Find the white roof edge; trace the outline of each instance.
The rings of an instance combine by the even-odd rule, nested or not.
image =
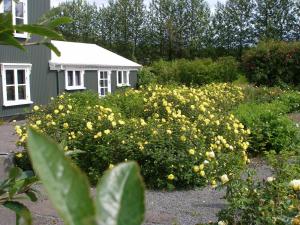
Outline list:
[[[117,54],[99,46],[95,44],[89,43],[70,42],[60,41],[51,41],[58,49],[61,53],[60,57],[53,52],[51,52],[51,58],[49,62],[50,70],[55,70],[59,69],[59,67],[63,68],[70,67],[90,67],[94,69],[99,68],[127,68],[138,69],[142,67],[142,65],[121,56]],[[80,54],[76,54],[77,51]]]

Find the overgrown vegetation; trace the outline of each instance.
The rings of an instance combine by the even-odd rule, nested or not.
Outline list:
[[[209,58],[205,59],[189,60],[183,60],[165,61],[161,60],[153,63],[150,67],[143,69],[139,72],[139,85],[145,85],[153,83],[166,84],[182,84],[190,86],[193,85],[202,85],[211,83],[216,82],[232,82],[236,80],[241,74],[239,67],[239,63],[232,57],[224,57],[218,59],[214,61]]]
[[[288,86],[286,85],[298,86],[300,83],[299,73],[300,63],[300,42],[280,42],[270,41],[261,43],[256,47],[251,49],[245,52],[242,59],[244,69],[250,82],[259,85],[263,85],[272,86],[279,85]]]
[[[279,225],[287,224],[298,225],[300,221],[300,181],[299,177],[300,171],[300,158],[299,153],[283,151],[279,155],[274,152],[267,153],[267,158],[274,171],[274,175],[263,181],[258,182],[253,171],[250,170],[247,178],[245,179],[238,178],[228,182],[226,200],[230,203],[227,207],[219,212],[219,224],[234,224],[241,225],[245,224],[256,225]]]
[[[141,172],[149,188],[179,188],[221,183],[220,177],[224,175],[230,177],[234,174],[239,172],[248,161],[246,152],[249,144],[247,138],[250,133],[229,111],[243,100],[243,94],[241,88],[227,84],[213,84],[198,88],[152,86],[139,90],[131,90],[114,94],[103,99],[99,99],[97,95],[91,92],[64,94],[58,97],[45,107],[35,106],[34,111],[28,118],[28,125],[50,136],[60,143],[67,153],[73,153],[72,157],[79,166],[86,172],[93,183],[97,182],[104,170],[115,164],[129,160],[136,160],[141,167]],[[17,126],[16,131],[20,137],[19,144],[25,147],[27,138],[26,127]]]

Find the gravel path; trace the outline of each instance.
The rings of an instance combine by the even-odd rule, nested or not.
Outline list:
[[[217,221],[216,213],[226,206],[226,201],[222,198],[224,195],[224,190],[216,190],[208,187],[206,188],[197,190],[179,191],[168,192],[158,191],[146,191],[146,214],[145,225],[194,225],[198,223],[207,223],[211,221]],[[34,217],[34,225],[63,225],[44,193],[42,190],[37,203],[25,202],[32,212]],[[15,151],[15,147],[14,143],[17,137],[13,133],[13,125],[8,123],[0,126],[0,152],[6,152]],[[258,180],[265,179],[272,174],[271,170],[261,159],[253,159],[250,167],[256,170]],[[1,207],[0,210],[0,216],[1,220],[0,225],[13,225],[15,220],[14,214],[7,210]]]

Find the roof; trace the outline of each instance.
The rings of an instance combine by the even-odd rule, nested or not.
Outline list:
[[[53,70],[62,69],[65,67],[87,67],[92,69],[114,67],[129,68],[133,68],[137,69],[141,67],[141,65],[134,62],[114,53],[95,44],[81,43],[74,42],[56,41],[51,41],[51,43],[55,45],[61,53],[60,57],[56,55],[52,50],[51,55],[51,60],[49,61],[50,69]]]

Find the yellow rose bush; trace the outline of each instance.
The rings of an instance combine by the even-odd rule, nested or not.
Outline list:
[[[28,125],[50,136],[59,142],[68,153],[73,153],[71,156],[80,167],[87,172],[92,182],[96,182],[102,174],[104,170],[117,163],[129,160],[134,160],[138,162],[147,185],[151,188],[177,187],[178,188],[211,185],[215,186],[227,183],[238,173],[249,160],[247,156],[249,130],[229,112],[236,105],[244,98],[241,88],[227,84],[212,84],[199,88],[151,86],[144,89],[121,92],[99,99],[97,95],[91,92],[64,94],[56,98],[48,105],[35,107],[32,113],[28,118]],[[20,138],[18,144],[26,146],[26,131],[24,127],[18,127],[17,132]]]

